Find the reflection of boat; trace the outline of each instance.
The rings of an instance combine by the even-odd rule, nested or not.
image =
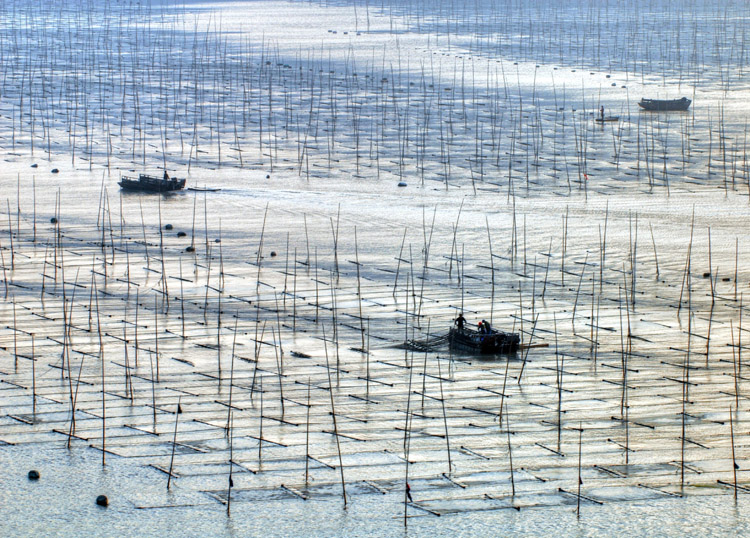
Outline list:
[[[165,177],[150,176],[145,174],[140,174],[138,178],[122,176],[119,184],[122,189],[152,192],[164,192],[180,190],[185,188],[186,179],[170,178],[165,173]]]
[[[493,329],[490,334],[479,333],[479,331],[467,328],[451,328],[448,335],[448,339],[452,348],[474,353],[486,354],[514,353],[519,349],[520,337],[518,333],[509,333],[498,331]]]
[[[663,100],[642,98],[638,105],[642,108],[649,111],[684,111],[688,109],[692,101],[685,97],[680,98],[682,99]]]

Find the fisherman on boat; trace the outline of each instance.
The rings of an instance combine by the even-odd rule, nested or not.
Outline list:
[[[166,169],[165,168],[164,173],[163,179],[165,180],[169,180],[169,177]]]
[[[449,329],[448,339],[452,348],[468,352],[489,355],[504,353],[513,353],[517,351],[520,343],[520,336],[516,333],[509,333],[502,331],[494,330],[487,320],[480,320],[475,328],[466,322],[461,313],[455,320],[455,326]]]
[[[604,121],[605,116],[604,115],[604,106],[602,105],[600,109],[600,116],[602,121]]]

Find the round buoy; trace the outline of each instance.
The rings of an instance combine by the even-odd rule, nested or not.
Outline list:
[[[108,506],[108,498],[104,495],[99,495],[96,499],[96,505],[104,507]]]
[[[177,237],[184,237],[186,236],[186,232],[182,231],[181,231],[177,233]]]
[[[38,166],[39,165],[35,163],[31,165],[31,168],[37,168]]]
[[[219,238],[217,238],[213,241],[216,243],[220,243],[221,241],[221,239]]]
[[[40,477],[40,473],[36,470],[30,470],[28,473],[28,479],[31,480],[38,480]]]
[[[52,169],[51,172],[52,174],[56,174],[59,173],[59,170],[56,168]]]
[[[272,257],[276,257],[277,255],[276,251],[271,251],[270,256]]]
[[[56,217],[52,217],[50,220],[50,223],[55,224],[57,223],[57,221]]]
[[[166,224],[165,227],[166,230],[171,230],[173,229],[173,225],[169,224]]]
[[[193,246],[190,246],[186,247],[185,251],[188,252],[194,252],[194,250],[195,250]]]
[[[267,174],[266,177],[266,179],[270,179],[270,174]]]
[[[398,183],[398,187],[406,187],[407,185],[407,183],[402,181]]]

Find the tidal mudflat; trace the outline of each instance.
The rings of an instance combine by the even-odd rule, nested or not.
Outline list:
[[[1,192],[0,457],[7,474],[0,494],[7,534],[342,535],[540,535],[684,535],[694,529],[721,536],[746,533],[748,479],[747,312],[750,179],[746,156],[747,56],[744,43],[747,7],[740,3],[683,2],[623,7],[544,2],[532,8],[515,2],[473,4],[251,2],[46,4],[11,1],[0,7],[0,104]],[[510,356],[480,357],[450,351],[444,337],[458,313],[522,335],[522,350]],[[160,195],[119,191],[119,176],[165,169],[195,189]],[[640,97],[691,98],[687,112],[640,112]],[[595,122],[601,107],[618,121]],[[109,507],[95,505],[97,495],[107,495]]]

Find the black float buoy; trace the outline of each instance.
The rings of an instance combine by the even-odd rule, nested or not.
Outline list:
[[[96,499],[96,505],[104,507],[108,506],[108,498],[104,495],[98,495]]]
[[[166,224],[165,227],[166,230],[172,230],[173,228],[174,227],[170,224]]]
[[[221,239],[219,238],[217,238],[213,241],[216,243],[220,243],[221,241]]]
[[[55,224],[57,223],[57,219],[56,217],[53,217],[50,219],[50,223]]]
[[[31,168],[37,168],[38,166],[38,164],[37,163],[33,163],[31,166]]]
[[[52,174],[56,174],[59,173],[59,170],[56,168],[52,169],[51,172]]]
[[[177,237],[184,237],[186,236],[186,232],[182,231],[181,231],[177,233]]]
[[[190,246],[186,247],[185,251],[188,252],[194,252],[194,250],[195,250],[193,246]]]
[[[270,179],[270,174],[267,174],[266,177],[266,179]]]
[[[276,251],[271,251],[270,256],[272,257],[276,257],[277,255]]]
[[[40,473],[36,470],[30,470],[28,473],[28,479],[34,481],[39,479],[40,477]]]

